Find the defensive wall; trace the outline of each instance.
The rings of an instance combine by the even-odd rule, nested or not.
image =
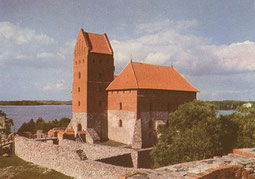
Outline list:
[[[226,178],[230,179],[245,178],[255,178],[255,149],[236,149],[230,154],[220,157],[216,157],[208,159],[172,165],[156,169],[138,169],[132,167],[140,167],[141,163],[143,166],[151,162],[146,160],[150,150],[142,149],[137,151],[133,149],[129,149],[125,148],[104,146],[96,144],[87,144],[66,140],[60,141],[59,145],[52,144],[33,140],[18,136],[15,139],[15,151],[16,155],[25,160],[41,166],[56,170],[66,175],[78,178],[111,178],[134,179],[138,177],[150,179],[159,178],[199,178],[203,179],[218,178]],[[81,151],[87,158],[82,158],[77,151]]]
[[[26,161],[28,161],[41,166],[53,169],[66,175],[74,177],[79,179],[84,178],[118,178],[126,173],[133,171],[134,169],[130,168],[126,168],[112,165],[104,163],[90,159],[91,158],[100,158],[100,155],[96,152],[95,156],[88,155],[88,160],[82,160],[76,152],[75,149],[80,148],[75,145],[73,149],[66,147],[62,147],[66,144],[68,145],[70,143],[62,143],[62,145],[56,145],[48,143],[42,142],[37,141],[19,136],[15,138],[15,151],[16,155]],[[90,150],[90,154],[94,153]]]

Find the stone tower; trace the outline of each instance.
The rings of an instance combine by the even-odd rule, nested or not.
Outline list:
[[[108,128],[107,123],[107,93],[106,89],[109,84],[113,81],[114,75],[114,66],[113,51],[110,44],[106,34],[102,34],[102,35],[85,32],[81,29],[78,36],[74,51],[73,58],[73,73],[72,96],[72,120],[68,127],[74,129],[76,135],[78,131],[87,131],[92,130],[92,132],[96,132],[101,139],[107,139]]]

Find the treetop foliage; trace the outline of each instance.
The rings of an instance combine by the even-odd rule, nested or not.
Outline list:
[[[218,112],[215,105],[210,103],[198,100],[194,100],[193,102],[187,103],[179,107],[179,109],[169,115],[169,119],[165,125],[159,127],[158,131],[160,135],[158,142],[154,147],[151,153],[152,158],[154,162],[154,167],[164,166],[166,165],[210,158],[214,156],[218,156],[226,154],[230,152],[235,148],[242,147],[255,147],[255,108],[250,108],[248,113],[236,113],[228,115],[221,115],[217,117]]]
[[[47,132],[51,129],[57,127],[61,127],[66,128],[70,122],[70,119],[65,117],[60,119],[60,120],[55,119],[48,122],[45,122],[43,118],[39,117],[36,121],[36,122],[32,119],[27,123],[23,123],[21,127],[19,128],[18,133],[19,134],[21,134],[25,132],[32,132],[30,133],[35,134],[37,130],[42,130],[44,134],[45,133]]]

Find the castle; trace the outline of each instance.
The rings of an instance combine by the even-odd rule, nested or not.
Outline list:
[[[169,113],[175,111],[179,105],[196,99],[196,93],[199,91],[185,80],[173,67],[155,65],[133,62],[131,61],[118,76],[114,76],[115,67],[114,64],[113,50],[106,34],[101,35],[92,33],[85,32],[81,29],[78,36],[73,55],[73,73],[72,96],[72,119],[67,129],[73,129],[76,136],[82,130],[88,135],[92,136],[92,140],[106,140],[108,139],[130,145],[134,148],[143,148],[152,146],[157,141],[157,136],[155,130],[159,124],[165,124]]]

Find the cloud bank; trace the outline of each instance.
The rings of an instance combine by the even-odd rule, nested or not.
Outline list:
[[[251,97],[243,95],[244,92],[249,93],[246,88],[252,88],[249,81],[252,81],[255,71],[255,42],[250,41],[236,42],[229,44],[214,45],[210,39],[199,36],[193,34],[193,28],[199,24],[195,20],[189,21],[171,22],[173,21],[165,20],[160,22],[141,24],[137,26],[137,32],[140,36],[126,41],[112,40],[111,43],[115,52],[115,62],[118,74],[130,60],[132,57],[133,61],[169,66],[172,65],[197,87],[201,90],[199,97],[203,99],[207,99],[211,100],[216,99],[230,99],[236,99],[238,93],[244,99],[249,100]],[[218,84],[217,89],[213,89],[215,84]],[[230,84],[227,86],[224,84]]]

